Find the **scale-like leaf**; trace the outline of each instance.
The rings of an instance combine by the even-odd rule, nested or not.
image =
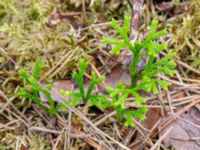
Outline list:
[[[34,64],[34,69],[33,76],[35,79],[39,77],[41,71],[44,66],[44,65],[40,59],[36,59],[35,66]]]

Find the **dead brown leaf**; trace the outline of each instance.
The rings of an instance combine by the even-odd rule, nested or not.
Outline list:
[[[149,110],[146,117],[148,118],[142,123],[145,128],[149,130],[151,130],[156,124],[159,120],[161,116],[161,110],[158,108],[153,108],[149,109]]]
[[[166,146],[170,147],[170,146],[175,148],[177,150],[199,150],[200,148],[200,113],[196,108],[192,108],[189,112],[182,114],[175,120],[170,124],[162,131],[160,133],[161,137],[170,127],[174,127],[173,128],[172,132],[169,133],[163,141]]]
[[[118,66],[114,68],[111,73],[107,76],[106,81],[108,85],[112,87],[116,87],[119,82],[121,82],[127,85],[130,85],[131,81],[130,76],[127,72],[123,70],[121,66]]]

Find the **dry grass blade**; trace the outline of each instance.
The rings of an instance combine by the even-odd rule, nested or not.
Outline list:
[[[177,60],[175,60],[178,64],[188,69],[189,70],[190,70],[199,75],[200,75],[200,71],[196,69],[181,61]]]
[[[117,113],[114,111],[108,114],[104,117],[100,119],[96,122],[93,124],[98,127],[99,126],[105,122],[108,118],[113,116]]]
[[[159,138],[156,142],[150,149],[151,150],[155,150],[157,147],[168,134],[172,131],[173,127],[170,128],[162,135],[163,136]]]

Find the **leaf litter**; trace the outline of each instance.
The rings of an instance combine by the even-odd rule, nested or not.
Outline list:
[[[164,144],[170,147],[174,147],[176,149],[188,150],[189,149],[198,150],[200,145],[199,141],[200,133],[200,118],[199,120],[200,115],[199,110],[195,109],[197,108],[192,108],[187,112],[181,115],[174,121],[170,124],[162,131],[160,133],[161,136],[167,130],[171,127],[173,127],[172,131],[168,134],[164,140],[163,139]]]
[[[19,22],[21,18],[26,18],[25,13],[18,14],[15,9],[12,8],[13,4],[9,2],[2,7],[12,9],[11,14],[6,11],[7,16],[2,18],[0,22],[9,22],[1,27],[1,32],[0,37],[2,46],[11,57],[24,68],[30,72],[32,69],[35,58],[40,57],[47,67],[43,70],[50,75],[57,71],[56,64],[60,68],[54,76],[41,77],[52,82],[54,88],[59,91],[63,88],[71,90],[75,83],[70,79],[66,80],[71,71],[80,57],[84,57],[91,60],[95,59],[95,65],[100,74],[107,74],[106,84],[115,87],[118,82],[123,82],[130,85],[129,75],[118,66],[115,61],[121,58],[112,60],[106,50],[110,48],[100,47],[96,54],[92,53],[93,59],[85,49],[88,50],[88,46],[95,47],[99,45],[102,34],[116,34],[108,29],[106,25],[100,27],[90,28],[82,33],[79,29],[81,17],[77,14],[72,15],[61,13],[53,13],[49,15],[55,7],[55,3],[48,1],[46,10],[42,10],[37,21],[32,23],[28,21],[26,25]],[[7,144],[14,148],[16,144],[22,149],[28,147],[33,149],[36,145],[42,149],[50,149],[56,145],[58,150],[62,145],[66,145],[64,135],[67,134],[66,121],[68,125],[73,124],[71,134],[72,143],[71,148],[76,149],[83,148],[88,149],[92,147],[103,149],[101,143],[105,149],[110,143],[103,137],[99,134],[95,135],[86,124],[73,114],[71,121],[67,118],[68,116],[62,115],[57,118],[56,127],[52,127],[53,122],[52,118],[48,118],[44,112],[33,112],[29,104],[25,102],[16,104],[17,106],[10,105],[10,101],[16,100],[15,93],[17,90],[17,85],[20,81],[15,68],[8,58],[1,55],[0,60],[3,67],[0,71],[0,81],[2,84],[0,88],[7,97],[1,95],[2,103],[0,111],[4,111],[0,117],[1,123],[0,129],[3,129],[0,136],[4,137],[0,143],[1,148],[5,148]],[[149,118],[145,121],[136,123],[135,129],[128,128],[117,122],[112,115],[101,123],[100,128],[107,134],[121,141],[120,135],[126,130],[127,134],[122,136],[126,141],[127,146],[133,149],[138,146],[143,149],[153,146],[154,140],[158,140],[156,133],[161,129],[158,127],[176,112],[182,111],[183,106],[189,106],[192,102],[198,102],[199,98],[199,82],[193,79],[187,80],[189,75],[198,78],[195,73],[181,71],[185,69],[180,66],[180,72],[181,76],[177,75],[176,79],[169,79],[174,85],[169,91],[169,96],[164,92],[160,93],[163,105],[158,101],[158,97],[152,94],[148,95]],[[179,115],[176,119],[171,119],[170,124],[163,130],[159,132],[161,137],[171,126],[175,126],[164,139],[160,146],[164,148],[171,146],[178,150],[187,144],[194,148],[198,148],[198,136],[199,128],[195,125],[199,125],[199,121],[197,117],[199,114],[198,105],[195,103],[187,109],[188,113]],[[123,10],[127,10],[127,3],[113,0],[104,4],[103,10],[107,10],[104,16],[105,20],[114,17],[121,18]],[[186,43],[186,46],[177,53],[180,58],[186,58],[183,61],[198,69],[198,56],[197,62],[185,57],[186,54],[193,54],[193,60],[198,52],[190,48],[195,42],[198,51],[198,42],[195,38],[194,43]],[[16,122],[11,123],[17,117],[8,110],[13,108],[13,112],[20,116],[18,123],[22,124],[26,124],[29,118],[33,122],[26,127],[32,131],[23,130],[24,135],[21,134],[17,136],[25,138],[18,139],[14,132],[13,134],[6,131],[12,131],[12,127],[18,126]],[[81,1],[72,2],[67,0],[61,7],[56,3],[61,12],[65,10],[71,11],[75,8],[81,12]],[[87,21],[92,24],[96,22],[91,14],[102,15],[95,12],[95,7],[99,7],[96,1],[89,3],[90,8],[87,8],[88,14],[92,19]],[[112,110],[107,110],[99,116],[94,113],[85,115],[91,120],[102,119],[112,112]],[[198,1],[190,3],[190,7],[195,7],[194,12],[198,11]],[[19,8],[23,7],[26,8],[23,3],[12,2]],[[12,17],[13,13],[23,16],[18,20]],[[64,55],[71,57],[68,61],[60,61]],[[134,100],[130,98],[128,103],[129,107],[134,106]],[[169,41],[173,49],[177,49],[179,45]],[[53,98],[58,101],[60,100],[55,93],[51,93]],[[44,15],[49,22],[48,28],[43,22],[45,19]],[[181,25],[173,22],[168,24],[184,26],[184,18]],[[71,29],[71,35],[67,36],[63,33]],[[32,4],[32,11],[39,6]],[[168,112],[164,116],[160,110],[164,110]],[[78,47],[73,55],[71,50],[76,47]],[[86,135],[79,136],[81,129]],[[6,9],[3,9],[1,13],[5,14]],[[47,139],[54,141],[52,145]],[[27,6],[32,2],[27,0]],[[114,144],[115,149],[121,149]],[[59,141],[57,134],[62,137]],[[178,26],[176,30],[184,28]],[[37,145],[34,141],[41,141]],[[49,134],[36,134],[45,132]],[[14,25],[10,24],[10,18]],[[160,120],[160,116],[163,116],[163,120]],[[185,19],[186,23],[190,17]],[[28,108],[21,108],[22,105]],[[84,137],[91,137],[89,140]],[[188,9],[190,12],[194,9]],[[64,62],[65,66],[61,66]],[[24,115],[20,113],[24,111]],[[77,122],[78,126],[74,126]],[[190,34],[185,35],[190,37]],[[62,81],[57,80],[62,78]],[[60,143],[60,146],[55,143]],[[131,12],[124,12],[129,14]],[[191,21],[196,22],[195,19]],[[86,86],[88,81],[86,79]],[[74,22],[75,19],[79,20]],[[173,133],[176,133],[175,137]]]

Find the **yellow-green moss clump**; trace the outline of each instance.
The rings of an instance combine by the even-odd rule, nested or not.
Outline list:
[[[186,10],[182,15],[176,16],[176,19],[168,22],[170,27],[169,27],[171,35],[168,36],[170,36],[169,41],[170,46],[177,52],[177,56],[179,56],[181,60],[185,62],[190,65],[196,69],[200,70],[200,0],[195,1],[188,4],[187,12]]]

